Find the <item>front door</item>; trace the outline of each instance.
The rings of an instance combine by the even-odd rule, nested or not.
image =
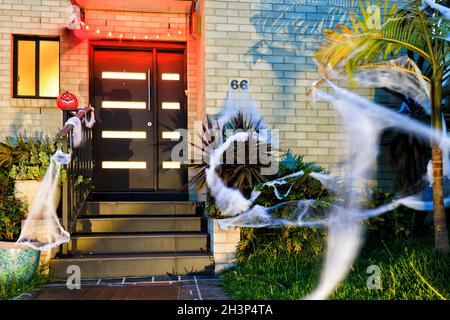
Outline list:
[[[187,170],[180,162],[172,159],[171,154],[172,148],[180,142],[182,136],[177,129],[185,129],[187,125],[186,86],[184,70],[185,61],[183,52],[148,50],[150,51],[116,50],[95,48],[93,52],[92,75],[92,102],[98,118],[93,134],[94,146],[94,178],[95,194],[110,194],[114,200],[114,195],[128,195],[126,199],[132,199],[133,194],[146,195],[152,196],[156,193],[185,193],[187,185]]]

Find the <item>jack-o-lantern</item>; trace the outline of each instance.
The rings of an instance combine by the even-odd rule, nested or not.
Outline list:
[[[62,110],[73,110],[78,108],[78,101],[75,95],[67,91],[60,94],[57,99],[57,107]]]

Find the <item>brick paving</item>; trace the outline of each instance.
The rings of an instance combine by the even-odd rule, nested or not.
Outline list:
[[[220,276],[183,276],[153,277],[137,277],[81,280],[81,289],[68,290],[64,281],[55,282],[47,284],[42,290],[35,292],[25,293],[16,298],[18,300],[176,300],[227,300],[229,299],[224,290],[220,285]]]

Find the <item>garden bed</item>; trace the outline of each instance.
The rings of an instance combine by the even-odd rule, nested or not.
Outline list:
[[[330,298],[335,299],[382,300],[450,299],[450,255],[437,254],[434,250],[433,235],[431,227],[429,231],[413,239],[383,241],[378,238],[367,241],[346,280],[341,284]],[[222,284],[229,295],[234,299],[250,299],[254,300],[277,299],[301,299],[313,291],[317,284],[321,270],[323,254],[315,254],[307,250],[297,254],[276,254],[268,247],[264,250],[259,250],[246,260],[238,264],[236,268],[225,273],[222,277]],[[378,266],[381,271],[381,289],[368,289],[367,280],[371,274],[367,273],[367,268],[372,265]]]

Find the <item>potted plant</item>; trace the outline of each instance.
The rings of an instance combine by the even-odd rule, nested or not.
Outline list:
[[[9,266],[7,261],[9,256],[18,257],[24,255],[28,257],[23,259],[24,268],[28,269],[26,261],[33,256],[37,256],[38,264],[42,265],[46,264],[51,257],[56,253],[52,251],[41,252],[36,250],[28,249],[28,247],[13,243],[18,237],[27,213],[41,184],[41,179],[43,178],[50,163],[50,156],[55,153],[58,146],[58,142],[47,138],[24,138],[22,134],[18,134],[16,138],[7,137],[5,143],[0,143],[0,167],[2,174],[7,176],[8,180],[3,179],[2,184],[8,191],[8,196],[3,198],[4,207],[0,225],[3,223],[4,230],[2,238],[10,243],[3,243],[1,247],[4,247],[2,263],[6,269]],[[55,199],[55,207],[58,207],[60,200],[60,188],[57,188],[57,193]],[[14,208],[17,208],[21,206],[25,212],[22,216],[15,214]],[[65,179],[66,173],[65,171],[61,173],[61,180]],[[11,217],[15,217],[13,226]]]
[[[25,282],[36,272],[40,257],[40,251],[28,247],[15,242],[20,235],[21,225],[26,216],[26,205],[14,196],[14,180],[9,176],[5,167],[0,167],[0,285],[6,284],[13,280],[17,282]]]

